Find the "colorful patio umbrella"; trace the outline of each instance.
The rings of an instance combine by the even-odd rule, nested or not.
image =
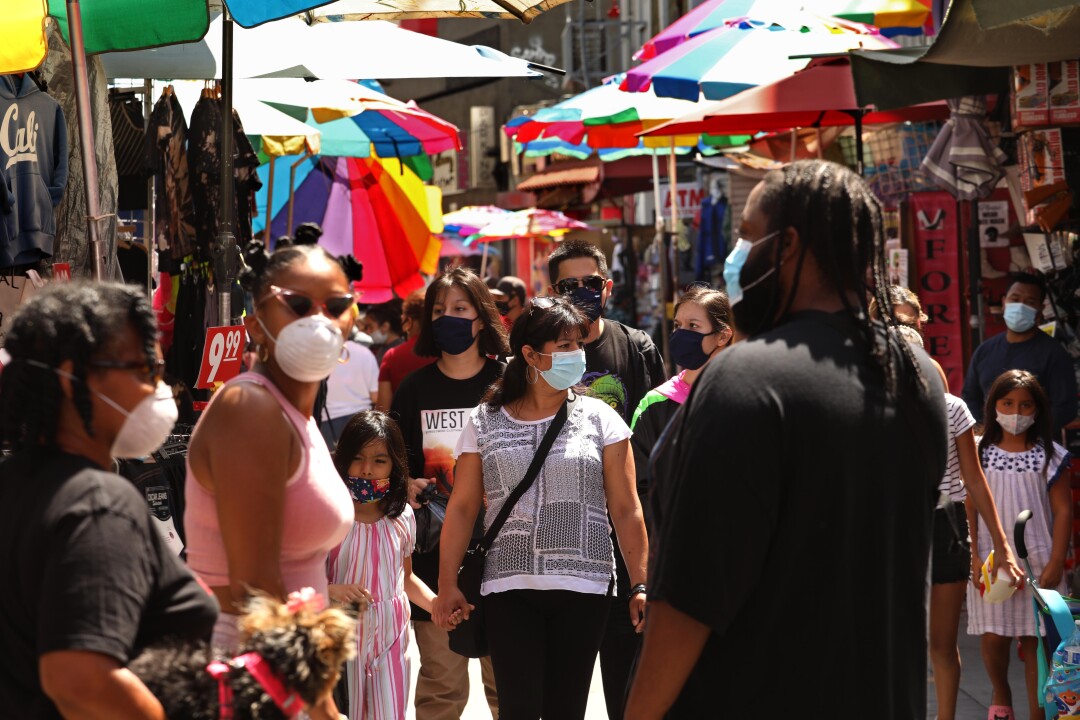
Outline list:
[[[855,125],[857,152],[861,166],[861,127],[865,124],[872,124],[939,119],[947,117],[949,112],[945,103],[941,102],[887,111],[878,111],[872,108],[860,108],[856,99],[850,65],[846,59],[816,65],[773,84],[757,87],[723,101],[706,104],[693,112],[647,131],[648,135],[659,136],[692,132],[727,133],[752,133],[802,128]]]
[[[777,81],[808,65],[811,55],[842,54],[853,48],[893,48],[898,46],[871,26],[796,12],[789,12],[773,17],[766,15],[729,20],[723,26],[695,37],[627,72],[623,88],[632,92],[644,92],[651,86],[656,95],[695,101],[703,94],[706,99],[720,100],[755,86]]]
[[[368,157],[374,153],[383,158],[431,155],[448,150],[462,150],[458,128],[452,124],[420,108],[413,102],[403,102],[354,82],[344,81],[324,81],[308,82],[296,79],[250,80],[237,83],[237,96],[253,97],[314,127],[322,134],[322,153],[333,156]]]
[[[47,6],[45,0],[9,0],[5,4],[4,21],[0,28],[0,74],[29,71],[37,67],[44,61],[47,51],[47,44],[45,34],[45,24],[47,13]]]
[[[307,0],[291,0],[295,3],[317,8],[306,14],[311,20],[334,22],[345,20],[395,19],[416,19],[449,17],[510,18],[528,23],[541,13],[563,3],[568,0],[340,0],[329,4]]]
[[[878,27],[883,35],[890,38],[902,35],[921,35],[931,17],[930,1],[918,0],[803,0],[800,4],[803,10],[823,16],[829,16]],[[707,0],[677,20],[648,41],[634,56],[635,60],[649,60],[701,34],[721,27],[729,20],[744,17],[754,17],[764,7],[776,7],[776,0]]]
[[[295,196],[295,223],[318,222],[325,230],[320,242],[330,253],[337,255],[352,253],[364,266],[364,278],[358,285],[366,302],[384,302],[395,294],[402,297],[424,285],[421,273],[431,274],[437,270],[440,242],[436,234],[442,231],[441,194],[438,188],[424,185],[415,174],[395,161],[376,158],[346,158],[321,156],[308,159]],[[271,236],[286,235],[286,202],[275,199],[287,197],[287,174],[277,173],[274,185],[280,185],[273,194]],[[263,166],[258,171],[265,184],[256,199],[261,214],[252,222],[256,233],[264,229],[265,205],[269,191],[269,167]]]
[[[483,206],[467,206],[443,215],[444,234],[448,235],[453,234],[463,237],[468,237],[475,234],[488,225],[509,215],[510,211],[491,205]]]
[[[233,78],[320,78],[325,79],[445,77],[539,77],[525,60],[513,58],[483,46],[471,46],[406,30],[386,21],[309,25],[298,18],[289,18],[250,29],[234,28]],[[147,77],[177,79],[200,79],[221,78],[224,64],[222,49],[223,19],[219,16],[213,19],[201,39],[172,46],[128,52],[106,53],[102,58],[108,77]]]
[[[534,140],[558,138],[571,145],[585,144],[593,148],[636,148],[641,142],[637,135],[645,130],[692,111],[697,102],[657,96],[650,90],[634,93],[622,91],[619,87],[624,78],[619,74],[608,82],[530,115],[512,118],[504,127],[504,132],[520,143],[528,143]],[[697,146],[698,135],[676,138],[676,146]],[[649,147],[655,144],[651,140],[644,144]],[[654,146],[669,145],[669,140]]]
[[[590,225],[572,218],[558,211],[531,208],[510,213],[479,230],[477,234],[471,237],[469,241],[488,242],[513,238],[544,237],[559,237],[574,229],[591,229]]]

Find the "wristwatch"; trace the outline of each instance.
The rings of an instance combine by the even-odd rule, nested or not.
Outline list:
[[[646,585],[641,583],[635,585],[630,589],[629,594],[629,599],[633,599],[636,595],[641,594],[647,594]]]

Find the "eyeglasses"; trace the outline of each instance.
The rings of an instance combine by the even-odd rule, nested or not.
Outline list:
[[[607,281],[604,277],[597,275],[591,275],[581,278],[566,278],[559,281],[555,284],[556,290],[562,294],[569,294],[580,287],[584,287],[595,292],[599,292],[603,290]]]
[[[165,361],[155,358],[154,360],[136,361],[120,361],[100,360],[88,362],[88,367],[96,369],[138,371],[140,379],[155,384],[163,379],[166,365]]]
[[[337,295],[331,296],[321,303],[317,303],[314,299],[303,293],[271,285],[269,292],[287,306],[290,311],[299,317],[305,317],[310,313],[313,307],[321,307],[330,318],[338,318],[356,306],[354,295]]]

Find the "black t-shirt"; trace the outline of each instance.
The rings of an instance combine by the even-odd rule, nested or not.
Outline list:
[[[143,648],[166,637],[209,640],[218,612],[216,600],[202,588],[181,561],[171,553],[152,526],[147,504],[129,480],[96,467],[85,458],[59,452],[29,451],[0,462],[0,575],[6,582],[0,598],[0,702],[5,717],[60,718],[58,711],[39,686],[38,660],[41,655],[58,650],[96,651],[125,664]]]
[[[661,357],[652,340],[646,333],[613,320],[604,319],[604,330],[598,339],[586,346],[586,371],[581,384],[588,386],[588,394],[604,401],[621,414],[628,426],[641,400],[647,392],[667,379]],[[615,533],[611,532],[614,550],[618,597],[625,598],[631,586],[630,579]]]
[[[604,319],[604,332],[592,343],[585,346],[586,358],[586,371],[581,383],[589,388],[589,394],[606,402],[623,416],[628,426],[641,399],[651,389],[667,379],[661,357],[652,340],[646,333],[626,326],[616,321]]]
[[[947,426],[941,381],[921,350],[915,350],[928,391],[918,384],[893,343],[900,388],[895,398],[886,397],[884,374],[873,362],[853,320],[845,315],[806,311],[768,333],[736,345],[715,358],[700,377],[680,417],[670,456],[674,470],[662,485],[665,504],[651,576],[650,599],[661,600],[710,627],[710,638],[669,717],[698,718],[714,715],[718,699],[732,716],[748,717],[768,712],[776,697],[795,698],[802,707],[828,707],[830,717],[922,718],[926,705],[926,611],[924,603],[932,514],[946,459]]]
[[[407,448],[410,476],[415,477],[434,478],[439,492],[447,496],[453,488],[454,449],[471,411],[478,405],[485,392],[502,374],[505,365],[496,360],[488,359],[479,373],[471,378],[460,380],[447,377],[434,362],[408,375],[393,396],[391,412],[400,425]],[[437,547],[433,552],[413,554],[413,572],[436,593],[439,570],[439,553]],[[413,619],[429,621],[430,615],[413,604]]]

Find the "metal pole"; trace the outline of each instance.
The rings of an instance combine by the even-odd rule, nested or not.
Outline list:
[[[148,276],[147,285],[148,297],[153,296],[153,278],[156,267],[156,173],[149,177],[147,188],[146,235],[147,239],[148,265]],[[149,127],[153,104],[153,80],[147,79],[144,84],[144,119],[145,127]]]
[[[79,0],[67,0],[68,24],[76,99],[79,132],[85,184],[92,278],[100,281],[106,278],[104,250],[101,240],[99,224],[100,216],[100,197],[88,76],[80,6]]]
[[[312,157],[313,153],[309,149],[300,159],[290,165],[290,189],[288,205],[286,234],[291,236],[294,231],[293,225],[294,215],[295,181],[295,177],[298,167]]]
[[[270,162],[267,198],[266,217],[264,235],[264,244],[269,251],[271,240],[272,206],[276,161],[277,157],[271,157]]]
[[[854,126],[856,145],[857,171],[861,178],[864,174],[864,158],[863,127],[863,112],[860,110],[854,114]]]
[[[236,239],[233,231],[235,215],[234,182],[233,91],[233,22],[227,8],[223,14],[222,37],[222,104],[220,196],[220,206],[217,251],[220,255],[220,262],[215,266],[223,271],[218,279],[220,322],[225,325],[232,325],[231,296],[232,286],[235,280],[236,264],[233,257],[238,253]]]
[[[971,346],[972,350],[982,343],[985,333],[984,301],[981,284],[981,277],[982,273],[980,240],[977,222],[977,201],[973,200],[969,204],[970,212],[967,231],[970,298],[970,307],[971,315],[969,321],[971,333]],[[956,207],[958,214],[962,216],[962,203],[958,201]]]

